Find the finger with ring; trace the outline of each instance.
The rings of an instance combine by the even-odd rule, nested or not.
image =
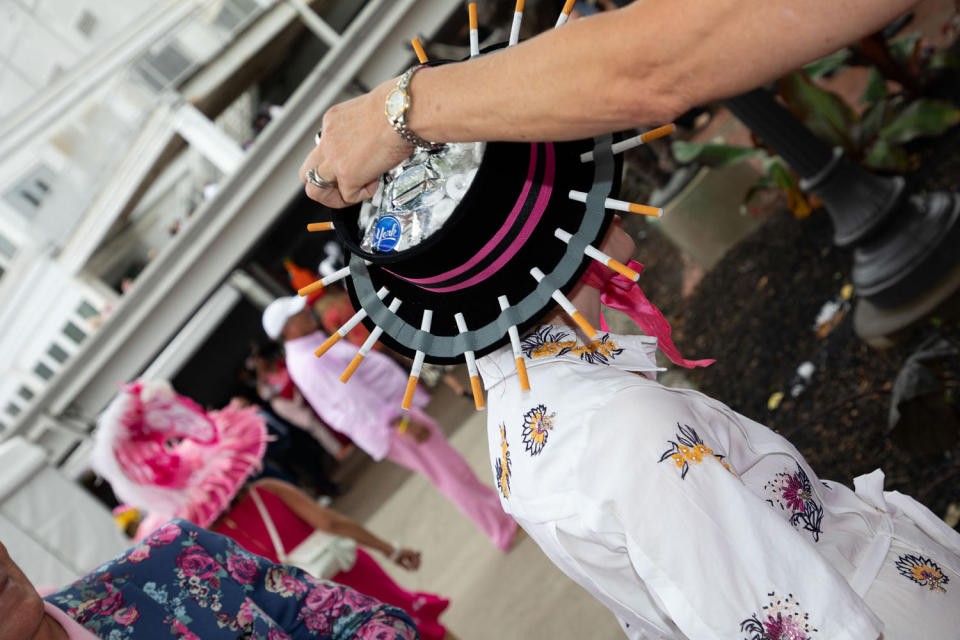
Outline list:
[[[337,187],[337,183],[336,180],[327,180],[319,176],[317,170],[315,169],[308,169],[304,175],[306,182],[322,189],[333,189]]]

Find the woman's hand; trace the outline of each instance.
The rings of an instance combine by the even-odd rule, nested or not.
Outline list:
[[[409,571],[414,571],[419,569],[421,560],[421,556],[420,552],[411,549],[401,548],[394,561],[396,564]]]
[[[301,180],[306,184],[305,190],[308,197],[327,206],[341,208],[370,198],[375,192],[380,175],[398,165],[412,153],[414,147],[401,138],[387,120],[384,109],[386,96],[396,84],[396,79],[386,82],[368,93],[331,107],[323,117],[320,142],[307,157],[300,169]],[[319,177],[326,181],[336,183],[335,188],[323,189],[307,182],[305,175],[309,169],[314,169]]]

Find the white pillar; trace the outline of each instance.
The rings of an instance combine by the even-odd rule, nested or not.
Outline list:
[[[339,43],[341,39],[341,35],[335,30],[312,9],[309,6],[305,0],[286,0],[287,4],[293,7],[300,15],[302,20],[309,29],[319,38],[329,46],[332,47]]]
[[[244,152],[240,145],[219,128],[209,118],[190,103],[185,102],[176,109],[173,117],[174,127],[177,133],[187,141],[195,149],[225,174],[230,175],[238,168],[243,161]]]

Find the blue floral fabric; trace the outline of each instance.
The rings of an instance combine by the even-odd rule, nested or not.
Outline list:
[[[230,539],[205,530],[183,520],[173,520],[159,529],[137,546],[66,587],[44,598],[103,640],[170,637],[179,640],[214,640],[243,638],[253,640],[300,640],[313,639],[408,640],[419,638],[413,623],[404,611],[387,605],[342,586],[315,578],[297,568],[279,565],[243,550]]]

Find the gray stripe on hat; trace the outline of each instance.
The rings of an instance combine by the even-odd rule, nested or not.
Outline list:
[[[364,259],[353,254],[349,264],[352,281],[358,300],[374,323],[399,343],[433,357],[446,358],[458,357],[468,350],[477,351],[495,342],[507,333],[509,327],[518,325],[532,317],[550,301],[553,292],[569,282],[585,258],[584,248],[596,238],[603,221],[605,210],[604,203],[612,188],[615,164],[611,150],[612,135],[595,137],[594,156],[594,180],[586,199],[586,210],[580,226],[572,235],[561,261],[531,292],[518,303],[508,297],[512,305],[500,314],[497,319],[482,327],[454,336],[437,336],[421,330],[389,311],[385,300],[381,301],[377,296]],[[518,278],[534,278],[529,274],[517,274]],[[492,299],[490,304],[496,304],[496,299]],[[564,198],[568,194],[557,194]]]

